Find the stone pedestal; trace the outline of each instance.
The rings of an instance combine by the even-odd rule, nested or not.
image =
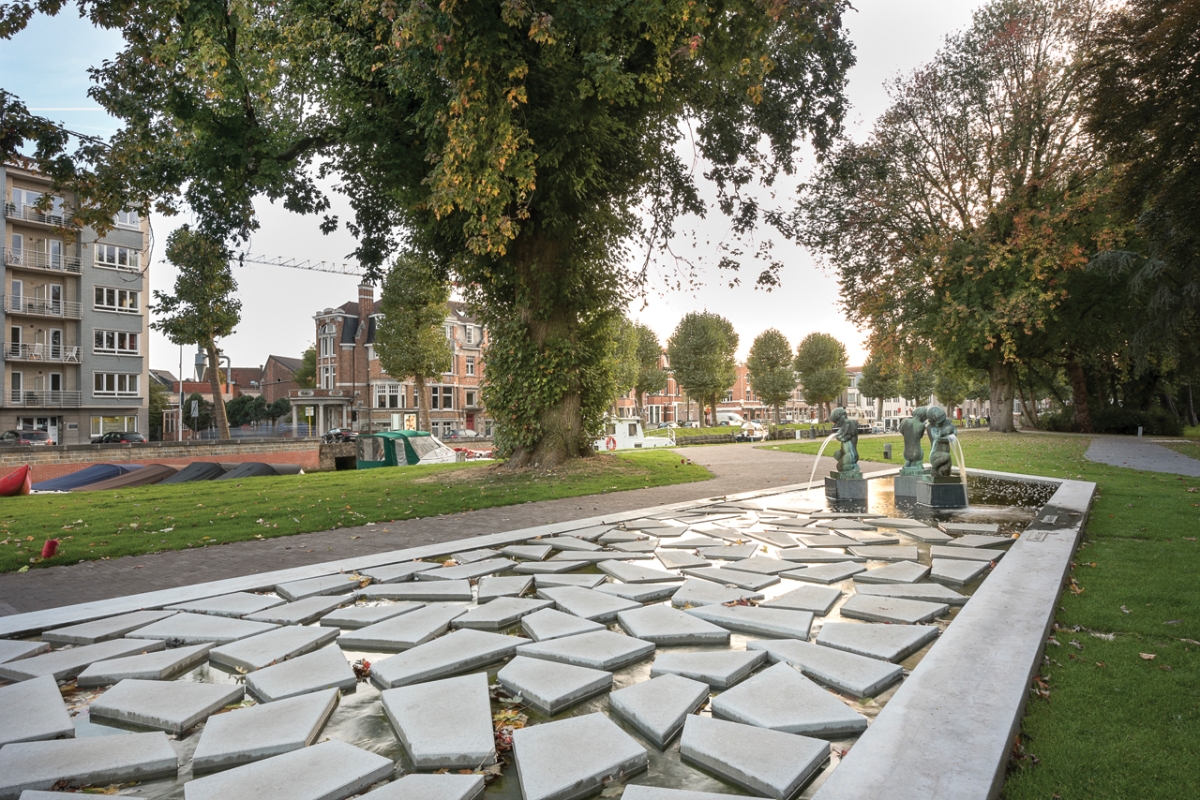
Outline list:
[[[965,487],[960,478],[954,477],[927,476],[918,480],[916,487],[916,502],[920,505],[933,508],[962,508],[968,505]]]
[[[830,477],[825,478],[825,494],[827,498],[837,500],[851,500],[866,501],[868,496],[867,484],[861,473],[853,474],[833,472]]]
[[[912,503],[915,503],[917,499],[917,483],[921,480],[920,476],[899,474],[893,478],[894,496],[896,501]]]

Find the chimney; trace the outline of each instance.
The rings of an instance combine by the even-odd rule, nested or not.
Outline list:
[[[368,284],[360,284],[358,289],[359,318],[364,325],[373,313],[374,309],[374,290],[372,285]]]

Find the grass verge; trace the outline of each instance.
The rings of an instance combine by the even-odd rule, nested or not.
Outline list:
[[[434,516],[492,507],[705,480],[712,477],[708,471],[669,452],[649,451],[581,459],[555,470],[510,472],[494,464],[461,464],[390,468],[164,486],[148,486],[117,491],[35,495],[6,501],[0,519],[0,573],[27,567],[45,566],[319,531],[368,523]],[[40,560],[41,547],[47,538],[59,538],[60,548],[54,559]]]
[[[1196,459],[1200,459],[1200,442],[1194,442],[1177,441],[1173,442],[1163,442],[1164,446],[1182,454]]]

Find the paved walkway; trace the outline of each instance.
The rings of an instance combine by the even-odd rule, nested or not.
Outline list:
[[[1095,462],[1138,470],[1174,474],[1200,478],[1200,460],[1191,458],[1161,445],[1131,436],[1103,436],[1094,438],[1084,457]]]
[[[807,481],[812,468],[813,456],[760,449],[748,443],[684,448],[674,451],[710,469],[716,478],[700,482],[501,507],[449,515],[131,557],[34,570],[21,574],[0,574],[0,615],[14,614],[377,553],[616,512],[756,490]],[[835,463],[826,455],[816,477],[824,477]],[[890,465],[862,463],[865,470],[880,469]]]

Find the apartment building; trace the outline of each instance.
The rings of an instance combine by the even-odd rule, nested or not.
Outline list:
[[[114,229],[103,236],[74,222],[75,198],[53,194],[49,179],[17,164],[0,164],[0,183],[4,191],[3,284],[3,390],[0,406],[0,429],[21,428],[46,430],[57,444],[87,443],[93,437],[112,430],[148,431],[148,221],[132,210],[118,215]]]

